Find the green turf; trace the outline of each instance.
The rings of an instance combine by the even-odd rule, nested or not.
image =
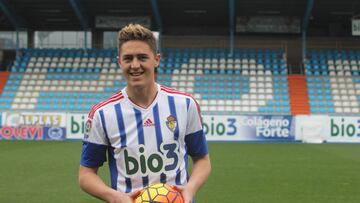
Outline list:
[[[294,144],[267,144],[245,143],[210,143],[210,147],[213,171],[211,176],[206,184],[197,195],[197,203],[202,203],[275,202],[297,202],[301,203],[314,202],[324,203],[339,202],[360,202],[360,146],[355,144],[332,144],[316,145]],[[100,202],[81,191],[78,186],[77,179],[77,173],[81,148],[81,142],[36,142],[0,141],[0,203],[40,203],[44,202],[61,203],[83,203]],[[103,177],[108,180],[108,170],[105,166],[100,172]]]

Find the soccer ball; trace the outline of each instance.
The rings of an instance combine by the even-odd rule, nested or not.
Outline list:
[[[173,186],[168,185],[168,184],[159,183],[157,184],[153,184],[149,186],[144,188],[136,198],[134,203],[184,203],[183,197],[182,196],[180,192]]]

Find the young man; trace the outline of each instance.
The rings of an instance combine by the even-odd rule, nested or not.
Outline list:
[[[188,94],[155,83],[155,68],[160,64],[160,56],[157,52],[156,41],[151,31],[138,24],[130,24],[122,29],[119,33],[119,62],[128,85],[118,93],[94,106],[89,114],[87,124],[87,132],[85,133],[79,173],[79,184],[84,191],[107,202],[131,203],[139,190],[148,185],[161,182],[170,184],[179,187],[186,203],[191,203],[198,189],[204,184],[210,173],[211,167],[205,136],[203,132],[199,107],[195,100]],[[111,178],[111,188],[106,185],[97,174],[97,170],[106,160],[106,151],[108,155]],[[191,176],[187,172],[188,154],[192,157],[193,164]]]

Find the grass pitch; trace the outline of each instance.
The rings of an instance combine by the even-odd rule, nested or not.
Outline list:
[[[196,199],[197,203],[233,203],[248,202],[255,203],[272,202],[276,203],[283,202],[301,203],[308,202],[327,203],[360,202],[360,146],[356,144],[333,144],[313,145],[309,144],[241,143],[209,143],[213,170],[212,174],[206,184],[198,193]],[[0,140],[0,203],[40,203],[44,202],[61,203],[95,203],[100,201],[82,192],[78,186],[77,177],[81,148],[81,142],[42,142],[8,141]],[[108,167],[103,167],[100,171],[100,175],[109,182]]]

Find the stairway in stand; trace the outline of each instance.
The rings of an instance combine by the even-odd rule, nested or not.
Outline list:
[[[8,72],[0,72],[0,95],[1,95],[6,84],[8,77],[10,73]]]
[[[289,91],[290,102],[291,110],[292,115],[306,114],[306,115],[310,114],[310,109],[307,90],[306,77],[305,75],[295,74],[291,74],[293,75],[288,75]]]

